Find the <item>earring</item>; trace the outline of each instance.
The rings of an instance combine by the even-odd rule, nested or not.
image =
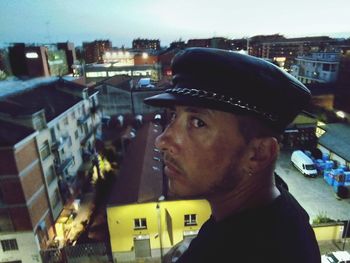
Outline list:
[[[253,176],[253,172],[251,168],[249,168],[248,171],[248,175],[249,177]]]

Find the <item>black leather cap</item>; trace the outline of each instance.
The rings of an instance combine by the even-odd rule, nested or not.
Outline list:
[[[286,127],[309,102],[311,95],[310,91],[299,81],[273,64],[259,58],[225,50],[206,48],[188,48],[178,53],[174,58],[172,64],[173,79],[171,88],[162,93],[145,99],[145,103],[153,106],[166,107],[174,105],[184,105],[201,107],[239,114],[252,114],[277,131],[282,132]]]

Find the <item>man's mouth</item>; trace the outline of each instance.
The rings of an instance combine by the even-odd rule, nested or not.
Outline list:
[[[175,162],[175,160],[173,161],[171,157],[165,156],[164,156],[165,174],[170,178],[172,178],[179,177],[182,173],[183,175],[182,170]]]
[[[180,175],[180,172],[175,166],[168,162],[165,162],[165,173],[168,177],[172,178],[177,177]]]

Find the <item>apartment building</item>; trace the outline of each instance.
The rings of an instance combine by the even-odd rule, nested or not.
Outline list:
[[[40,257],[39,250],[47,248],[47,241],[54,236],[53,221],[52,215],[46,189],[45,179],[41,164],[41,158],[36,139],[38,132],[31,128],[0,120],[0,230],[0,262],[38,262]],[[54,208],[58,208],[62,205],[57,198],[52,204]]]
[[[340,52],[312,52],[311,54],[298,56],[295,60],[297,62],[292,67],[291,74],[303,83],[305,84],[316,83],[333,83],[337,81],[338,72],[339,70],[340,56]]]
[[[132,48],[136,50],[160,50],[160,40],[158,39],[143,39],[137,38],[132,41]]]
[[[28,77],[33,78],[37,77],[60,76],[73,73],[73,66],[76,59],[74,44],[70,42],[64,43],[35,45],[22,43],[14,43],[8,48],[9,52],[9,59],[13,74],[18,77]]]
[[[94,134],[100,122],[98,110],[97,92],[89,90],[84,86],[62,79],[58,79],[31,87],[25,85],[21,91],[0,96],[0,133],[2,138],[1,142],[7,142],[3,147],[1,144],[0,181],[0,241],[14,239],[19,240],[33,238],[39,249],[45,249],[54,238],[56,233],[54,223],[62,211],[65,201],[79,193],[79,180],[77,175],[83,164],[94,151]],[[24,85],[15,81],[14,85]],[[26,260],[18,259],[24,262],[32,262]],[[18,252],[22,255],[23,251]]]
[[[108,51],[112,48],[112,44],[111,41],[107,40],[96,40],[92,42],[83,42],[83,47],[84,59],[86,63],[97,63],[95,62],[102,63],[103,61],[103,54],[107,51]]]

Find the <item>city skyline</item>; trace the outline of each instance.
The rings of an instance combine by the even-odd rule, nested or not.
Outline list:
[[[324,36],[350,38],[350,30],[347,26],[347,12],[350,8],[350,2],[346,0],[336,0],[320,4],[314,0],[308,1],[297,0],[291,3],[281,5],[281,1],[273,0],[261,2],[253,1],[242,3],[235,1],[222,0],[218,1],[191,1],[179,0],[175,3],[168,0],[145,0],[141,1],[133,0],[126,1],[118,0],[106,0],[97,2],[90,0],[84,1],[80,0],[70,1],[15,0],[0,2],[1,17],[0,22],[3,26],[1,35],[0,46],[6,46],[10,43],[16,42],[35,43],[50,43],[66,41],[74,42],[75,46],[80,46],[83,41],[92,41],[96,39],[109,39],[115,47],[131,47],[132,40],[138,38],[160,39],[162,46],[167,46],[173,41],[181,39],[185,41],[192,38],[203,38],[218,37],[235,38],[250,37],[255,35],[279,33],[287,37]]]

